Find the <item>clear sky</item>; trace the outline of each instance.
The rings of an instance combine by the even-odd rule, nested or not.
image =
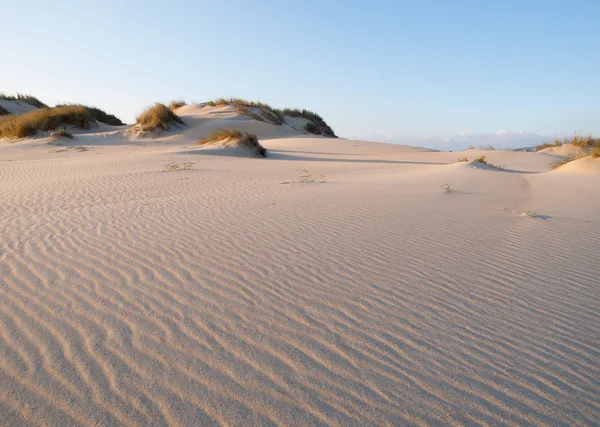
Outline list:
[[[194,1],[22,1],[0,0],[0,91],[29,93],[49,104],[73,102],[93,104],[130,122],[147,104],[179,98],[200,102],[225,95],[263,101],[277,107],[304,107],[320,113],[340,136],[401,142],[423,139],[433,146],[457,147],[471,139],[477,141],[498,138],[564,135],[575,131],[600,135],[600,0],[470,0],[357,1],[351,0],[259,1],[228,0]]]

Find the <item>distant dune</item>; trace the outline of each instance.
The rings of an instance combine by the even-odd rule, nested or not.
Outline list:
[[[600,418],[600,280],[597,273],[600,242],[600,159],[586,156],[553,170],[552,166],[570,153],[478,150],[451,152],[327,137],[309,133],[310,121],[321,134],[326,129],[307,114],[294,116],[263,106],[216,105],[175,103],[168,109],[183,122],[141,136],[132,131],[136,125],[112,126],[97,120],[87,129],[60,124],[74,139],[40,131],[33,137],[0,142],[0,425],[597,425]],[[215,146],[196,144],[218,129],[236,130],[254,136],[267,153],[266,159],[239,156]],[[6,101],[0,103],[14,114],[27,114],[31,105]]]

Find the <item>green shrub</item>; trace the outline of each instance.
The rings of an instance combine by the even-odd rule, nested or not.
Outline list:
[[[182,119],[162,103],[157,103],[154,105],[149,107],[145,110],[136,118],[136,122],[140,127],[143,132],[151,132],[155,131],[166,130],[173,125],[185,125]]]
[[[95,122],[89,111],[84,106],[60,106],[52,108],[45,108],[31,111],[22,115],[13,115],[0,117],[0,137],[15,138],[22,138],[35,135],[37,131],[51,131],[56,129],[61,126],[72,126],[84,129],[88,129]]]
[[[320,135],[321,133],[319,129],[314,123],[310,122],[309,122],[305,125],[304,130],[312,134]]]

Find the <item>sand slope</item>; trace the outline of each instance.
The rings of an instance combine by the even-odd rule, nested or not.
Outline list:
[[[196,117],[187,129],[152,141],[123,139],[122,131],[89,132],[59,146],[41,140],[0,146],[0,419],[4,425],[50,424],[55,425],[403,425],[430,424],[595,425],[600,421],[600,298],[597,251],[600,246],[599,160],[546,173],[555,156],[538,153],[469,150],[468,157],[483,155],[506,171],[453,161],[465,154],[355,141],[304,137],[252,123],[272,157],[253,159],[210,155],[189,144],[216,123]],[[298,168],[310,171],[318,182],[302,182]],[[166,164],[190,165],[181,172],[168,171]],[[188,124],[195,117],[182,114]],[[439,188],[448,183],[451,193]]]

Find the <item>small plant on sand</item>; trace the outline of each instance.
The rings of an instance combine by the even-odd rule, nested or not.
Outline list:
[[[63,129],[58,129],[60,130],[53,131],[50,136],[56,139],[62,138],[73,139],[74,137],[72,134],[67,131]]]
[[[311,183],[320,182],[325,182],[325,177],[327,176],[323,173],[318,173],[317,172],[316,177],[310,172],[306,169],[298,169],[294,171],[299,173],[298,174],[297,180],[300,182],[307,182]]]
[[[173,162],[172,162],[165,165],[165,169],[168,171],[174,172],[181,171],[193,170],[193,164],[195,163],[189,162],[181,163]]]
[[[174,100],[169,103],[168,108],[172,111],[173,111],[177,109],[186,105],[186,102],[183,100]]]
[[[149,107],[145,110],[136,118],[136,122],[143,132],[158,132],[169,129],[173,125],[185,125],[182,119],[162,103],[157,103],[154,105]]]
[[[0,117],[0,138],[4,137],[9,138],[22,138],[35,135],[39,131],[51,131],[63,126],[72,126],[83,129],[88,129],[95,123],[93,118],[89,111],[83,106],[62,106],[58,107],[37,109],[18,116],[12,115]]]
[[[485,156],[480,156],[480,157],[473,160],[475,162],[484,164],[488,164],[488,163]]]
[[[448,194],[453,192],[456,191],[455,188],[452,187],[448,184],[444,184],[440,186],[437,191],[441,191]]]
[[[203,145],[214,143],[222,143],[228,146],[240,146],[248,148],[255,152],[259,156],[266,157],[267,151],[259,142],[256,136],[247,132],[244,132],[237,129],[216,129],[208,137],[199,141],[198,144]]]
[[[459,157],[458,162],[468,162],[468,158],[466,157],[462,157],[464,158],[460,158]]]

